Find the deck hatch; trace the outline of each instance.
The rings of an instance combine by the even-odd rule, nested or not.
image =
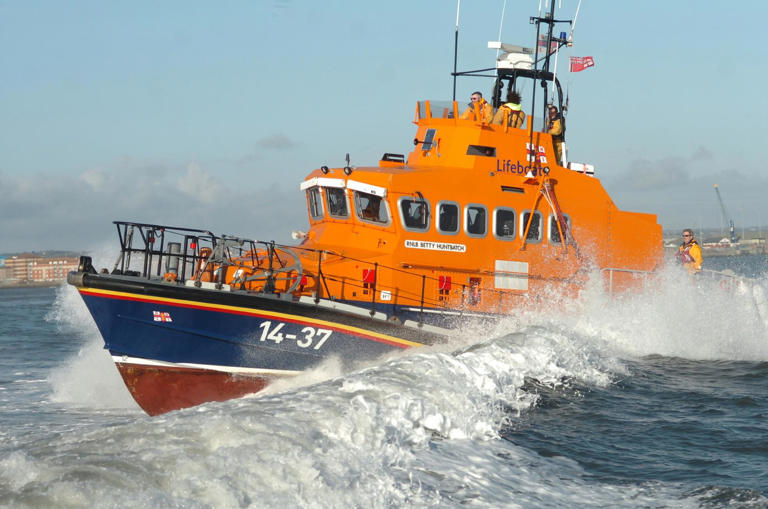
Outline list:
[[[491,157],[496,157],[496,148],[494,147],[475,145],[469,145],[467,150],[466,155],[480,156]]]

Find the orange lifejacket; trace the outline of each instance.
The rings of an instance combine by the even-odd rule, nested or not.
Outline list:
[[[680,247],[680,249],[676,256],[679,262],[683,264],[692,263],[696,261],[690,253],[690,250],[693,245],[699,245],[695,239],[687,243],[683,243]]]

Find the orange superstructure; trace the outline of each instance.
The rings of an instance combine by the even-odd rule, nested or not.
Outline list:
[[[364,279],[361,267],[378,263],[378,300],[385,291],[383,303],[412,305],[421,300],[422,284],[419,274],[429,278],[424,287],[429,302],[448,307],[476,308],[481,311],[502,311],[515,303],[516,298],[551,290],[553,284],[570,294],[583,284],[588,270],[603,270],[612,289],[619,289],[638,275],[658,268],[662,255],[662,231],[654,215],[620,211],[594,176],[562,167],[555,159],[550,134],[457,118],[455,102],[436,116],[429,100],[418,105],[416,146],[405,162],[382,160],[379,167],[319,169],[309,175],[302,186],[307,193],[311,227],[301,248],[325,252],[323,273],[336,284],[319,289],[344,300],[374,299],[359,288]],[[380,200],[380,216],[373,219],[364,215],[369,200]],[[317,257],[302,255],[305,273],[317,273]],[[347,203],[345,215],[331,209],[339,197]]]

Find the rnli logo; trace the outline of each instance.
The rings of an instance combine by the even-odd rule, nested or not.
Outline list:
[[[153,311],[153,319],[154,321],[163,322],[172,322],[171,314],[167,312]]]
[[[539,145],[533,145],[530,143],[526,143],[527,161],[532,162],[538,161],[542,164],[547,164],[546,152],[544,147]]]

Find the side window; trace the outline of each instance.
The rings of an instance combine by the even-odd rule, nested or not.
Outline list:
[[[449,234],[457,234],[459,229],[459,208],[458,204],[450,202],[439,202],[437,208],[437,228],[440,233]]]
[[[526,228],[528,228],[528,232],[526,237],[526,241],[531,242],[539,242],[542,238],[542,217],[540,212],[536,211],[535,212],[527,211],[522,213],[521,218],[520,231],[521,237],[524,233]],[[527,226],[530,219],[531,221],[530,227]]]
[[[488,217],[486,207],[479,205],[468,205],[465,209],[465,216],[464,220],[465,224],[465,231],[469,236],[480,237],[484,237],[487,232]]]
[[[502,240],[514,240],[516,231],[515,226],[516,215],[514,209],[504,208],[496,208],[494,216],[494,234],[497,239]]]
[[[345,218],[349,217],[349,213],[345,191],[341,188],[332,188],[325,188],[325,194],[329,215],[338,218]]]
[[[554,244],[558,244],[562,243],[560,232],[558,228],[557,220],[556,216],[552,215],[551,214],[549,224],[549,238],[550,242]],[[571,225],[571,221],[569,216],[564,215],[564,219],[567,226],[570,230]]]
[[[315,186],[307,190],[307,196],[309,208],[309,213],[312,219],[317,220],[322,219],[324,215],[323,212],[322,196],[321,198],[320,188]]]
[[[389,224],[389,219],[386,205],[381,197],[371,194],[358,191],[355,191],[355,204],[357,216],[360,220],[381,224]]]
[[[414,200],[410,198],[400,198],[399,203],[400,213],[403,225],[406,230],[415,231],[427,231],[429,227],[429,220],[430,212],[429,203],[425,200]]]

